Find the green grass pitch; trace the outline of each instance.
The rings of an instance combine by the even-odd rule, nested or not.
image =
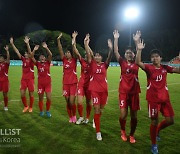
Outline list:
[[[103,112],[101,119],[101,129],[103,141],[97,141],[96,138],[95,131],[92,127],[93,109],[92,111],[90,123],[87,125],[80,125],[70,124],[66,110],[66,104],[64,99],[62,96],[62,67],[55,66],[51,67],[52,85],[53,92],[52,93],[52,104],[51,108],[52,118],[49,119],[45,117],[39,117],[39,113],[37,91],[37,87],[36,87],[34,108],[33,113],[29,113],[23,114],[22,112],[23,106],[20,100],[20,94],[19,90],[21,75],[21,66],[11,66],[9,70],[10,89],[9,96],[9,111],[5,112],[3,109],[2,94],[0,94],[0,128],[3,129],[16,128],[21,129],[19,136],[14,136],[20,138],[20,143],[3,143],[0,139],[0,153],[74,153],[119,153],[123,154],[136,153],[150,153],[150,149],[151,145],[149,131],[150,120],[148,117],[147,103],[145,99],[146,83],[146,76],[144,72],[140,70],[139,73],[139,78],[141,86],[141,93],[140,97],[141,101],[141,109],[138,113],[138,124],[135,136],[137,140],[137,144],[131,144],[128,142],[123,142],[120,138],[120,128],[118,120],[120,112],[118,105],[118,91],[120,71],[120,67],[109,67],[108,72],[109,95],[108,102]],[[160,153],[179,153],[180,149],[180,76],[177,74],[168,74],[168,86],[171,100],[175,113],[175,124],[166,129],[161,132],[161,140],[158,144]],[[130,117],[128,116],[126,127],[127,133],[130,131],[129,128]],[[2,147],[7,144],[12,145],[19,145],[16,147]],[[80,67],[78,67],[78,75],[80,71]],[[162,116],[159,117],[162,121]],[[35,80],[35,81],[37,85],[37,80]],[[44,108],[45,106],[45,100],[44,102]],[[0,138],[2,138],[1,134]]]

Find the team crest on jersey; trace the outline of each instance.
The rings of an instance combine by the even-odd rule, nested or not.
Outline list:
[[[162,69],[162,73],[166,73],[167,71],[164,69]]]
[[[67,64],[66,63],[65,68],[69,68],[70,66],[71,65]]]

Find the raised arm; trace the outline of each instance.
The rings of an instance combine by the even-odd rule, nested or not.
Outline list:
[[[48,47],[46,43],[47,42],[43,42],[42,44],[43,48],[45,48],[48,54],[48,61],[51,62],[52,60],[52,53]]]
[[[119,61],[120,55],[118,51],[118,41],[119,35],[118,30],[114,30],[113,34],[114,36],[114,53],[117,61]]]
[[[14,41],[12,36],[10,39],[10,43],[13,49],[18,56],[20,60],[21,59],[21,55],[22,56],[19,51],[14,44]]]
[[[62,46],[60,40],[62,36],[62,34],[61,32],[57,38],[57,40],[58,48],[61,60],[64,58],[64,54]]]
[[[6,50],[7,60],[6,58],[6,63],[8,63],[9,65],[10,61],[10,59],[9,48],[7,44],[4,48]]]
[[[34,57],[35,52],[39,49],[39,45],[35,45],[35,46],[32,52],[30,52],[31,58],[34,64],[35,63],[36,65],[36,59]]]
[[[106,64],[108,64],[108,66],[110,62],[113,54],[113,47],[111,39],[108,39],[108,46],[109,50],[107,59],[106,60]]]
[[[137,31],[136,34],[133,34],[133,39],[135,43],[136,47],[139,42],[140,42],[141,36],[141,31]]]
[[[143,69],[145,69],[145,65],[144,64],[141,60],[141,55],[142,49],[146,48],[145,47],[145,45],[142,39],[141,41],[140,39],[139,44],[138,42],[136,48],[137,52],[135,61],[138,66]]]
[[[92,50],[89,45],[90,39],[90,35],[88,34],[90,33],[86,34],[86,36],[84,40],[85,41],[86,39],[86,44],[84,41],[85,51],[87,51],[87,49],[90,53],[90,54],[94,60],[94,54]]]
[[[90,50],[89,47],[89,41],[90,43],[89,35],[87,34],[84,40],[84,42],[85,50],[87,55],[87,59],[88,63],[91,63],[92,59],[92,55]]]
[[[75,30],[72,34],[72,46],[74,54],[78,57],[79,60],[81,57],[81,56],[76,46],[76,38],[78,34],[77,30],[76,32]]]
[[[28,53],[32,52],[31,51],[31,48],[29,44],[29,42],[30,38],[27,36],[25,36],[24,41],[26,44]]]

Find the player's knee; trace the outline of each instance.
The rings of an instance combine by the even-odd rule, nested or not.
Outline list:
[[[158,119],[154,118],[151,118],[151,124],[155,126],[158,125]]]
[[[165,121],[170,125],[173,125],[174,123],[174,119],[173,118]]]

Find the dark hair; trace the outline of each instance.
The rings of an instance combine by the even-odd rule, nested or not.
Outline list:
[[[0,57],[3,57],[5,59],[8,57],[2,54],[0,54]]]
[[[132,46],[127,46],[125,49],[125,53],[127,50],[131,50],[134,54],[135,52],[135,51]]]
[[[162,52],[161,51],[157,49],[154,49],[150,51],[150,56],[151,58],[152,54],[158,54],[161,58],[162,56]]]
[[[72,57],[73,57],[72,47],[69,46],[67,47],[65,52],[69,51],[70,52]]]

